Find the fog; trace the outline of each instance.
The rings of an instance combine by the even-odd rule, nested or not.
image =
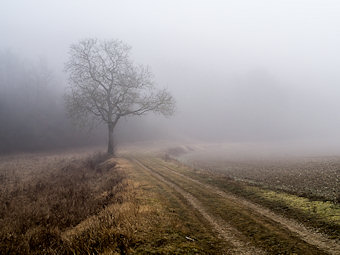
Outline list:
[[[67,82],[64,66],[68,56],[70,45],[84,38],[95,37],[101,39],[119,39],[132,46],[132,57],[135,62],[150,66],[159,87],[166,87],[173,95],[177,102],[175,115],[169,118],[154,115],[121,121],[115,135],[121,143],[156,140],[169,140],[189,143],[194,142],[248,144],[270,144],[269,148],[278,148],[282,151],[303,151],[328,154],[340,154],[340,2],[335,0],[294,0],[271,1],[267,0],[209,1],[85,1],[81,0],[65,1],[18,1],[2,0],[0,4],[0,82],[1,142],[4,152],[8,146],[20,150],[49,147],[76,146],[105,141],[106,130],[98,127],[90,140],[85,131],[78,132],[64,114],[63,95]],[[37,96],[32,88],[44,83],[46,90]],[[22,137],[18,143],[7,142],[18,134]],[[37,145],[37,137],[43,140]]]

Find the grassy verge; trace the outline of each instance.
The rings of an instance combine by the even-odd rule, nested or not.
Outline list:
[[[8,183],[1,183],[0,204],[0,254],[68,254],[78,249],[73,242],[69,242],[63,238],[63,232],[76,226],[87,218],[100,213],[105,208],[112,204],[119,203],[123,200],[120,192],[126,188],[124,172],[115,170],[115,162],[109,159],[103,154],[96,154],[83,159],[71,160],[62,164],[53,171],[46,170],[46,173],[40,173],[35,176],[30,176],[29,181],[16,181]],[[7,176],[13,180],[21,180],[20,176]],[[20,175],[20,169],[16,169],[16,175]],[[34,161],[29,167],[34,167]],[[33,170],[29,172],[34,174]]]

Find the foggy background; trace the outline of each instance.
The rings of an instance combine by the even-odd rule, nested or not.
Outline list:
[[[208,1],[86,1],[82,0],[62,1],[33,0],[29,1],[1,0],[0,8],[0,152],[64,147],[98,143],[105,145],[106,129],[99,128],[89,139],[88,133],[77,131],[65,115],[62,96],[67,84],[66,75],[63,71],[70,45],[84,38],[93,37],[100,39],[119,39],[132,46],[131,57],[137,63],[148,65],[154,73],[158,86],[168,88],[178,102],[176,115],[168,119],[152,116],[121,121],[115,136],[121,142],[131,142],[147,140],[176,140],[186,142],[213,142],[253,144],[270,144],[270,148],[280,148],[287,151],[312,151],[316,153],[340,153],[340,1],[322,0],[298,0],[266,1],[262,0]]]

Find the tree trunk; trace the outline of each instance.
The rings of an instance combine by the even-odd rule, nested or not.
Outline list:
[[[107,153],[111,155],[114,155],[114,146],[113,133],[114,127],[113,123],[108,123],[108,148]]]

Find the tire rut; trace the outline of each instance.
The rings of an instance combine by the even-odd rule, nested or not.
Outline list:
[[[231,200],[251,209],[252,210],[280,224],[285,227],[292,232],[296,234],[304,241],[330,254],[335,255],[340,255],[340,244],[336,240],[328,239],[325,235],[313,231],[293,220],[289,219],[277,214],[270,210],[266,208],[259,205],[253,203],[243,198],[227,192],[221,190],[215,187],[201,182],[197,180],[182,174],[171,168],[163,164],[161,165],[166,168],[175,174],[181,177],[200,185],[209,190],[219,195],[224,198]]]
[[[208,221],[223,239],[231,244],[234,248],[232,252],[235,254],[247,254],[251,255],[258,254],[267,254],[264,251],[240,240],[241,239],[237,238],[243,235],[236,229],[229,225],[223,220],[219,218],[214,217],[208,213],[199,201],[193,196],[181,188],[177,185],[156,172],[152,169],[138,160],[136,159],[129,159],[139,166],[148,171],[156,178],[169,186],[184,197],[191,205],[194,208]]]

